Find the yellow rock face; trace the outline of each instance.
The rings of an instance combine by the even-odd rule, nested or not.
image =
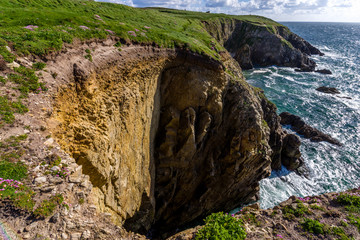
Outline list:
[[[56,133],[58,140],[63,147],[71,153],[78,163],[83,166],[83,173],[89,175],[91,181],[94,186],[93,196],[102,211],[112,212],[114,219],[119,223],[133,215],[139,208],[144,194],[152,206],[155,206],[153,194],[154,182],[154,161],[153,144],[159,119],[159,77],[169,56],[152,59],[145,59],[134,62],[127,62],[127,66],[107,64],[105,68],[90,74],[84,79],[74,79],[72,84],[60,91],[57,98],[57,110],[54,116],[61,124]]]

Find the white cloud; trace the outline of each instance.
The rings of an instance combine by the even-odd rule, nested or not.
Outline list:
[[[100,1],[115,2],[137,7],[147,7],[152,6],[202,11],[212,10],[210,12],[219,12],[231,14],[252,14],[263,15],[274,19],[280,21],[336,21],[340,22],[345,21],[360,22],[360,0],[182,0],[184,1],[176,0],[97,0]]]
[[[205,6],[208,7],[212,8],[213,7],[233,7],[238,5],[238,1],[234,0],[205,0],[204,3],[205,1]]]

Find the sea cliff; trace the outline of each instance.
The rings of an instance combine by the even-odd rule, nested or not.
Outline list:
[[[275,65],[293,67],[308,71],[314,70],[316,65],[308,56],[321,52],[280,24],[259,16],[235,16],[204,14],[165,9],[135,9],[124,6],[86,1],[82,2],[68,0],[61,4],[53,0],[51,6],[32,1],[37,10],[57,13],[56,6],[74,15],[77,10],[97,23],[97,30],[81,24],[77,30],[65,24],[75,24],[65,16],[49,23],[48,30],[33,24],[25,27],[14,24],[7,34],[1,35],[1,75],[4,80],[1,87],[10,97],[5,101],[25,104],[28,110],[14,115],[13,121],[7,121],[2,111],[1,145],[3,149],[2,158],[18,150],[23,154],[1,161],[23,164],[28,172],[17,179],[28,187],[22,190],[33,203],[25,206],[17,202],[18,190],[5,189],[9,193],[1,198],[2,208],[0,216],[24,238],[35,238],[38,234],[52,239],[61,238],[110,239],[135,238],[136,234],[127,231],[145,234],[152,229],[157,233],[170,233],[177,228],[217,211],[229,211],[238,206],[258,200],[259,181],[284,164],[289,170],[296,170],[302,163],[299,138],[282,129],[275,105],[267,100],[262,90],[249,86],[242,74],[242,68]],[[177,32],[166,35],[160,21],[126,22],[127,13],[130,18],[134,12],[170,18]],[[24,6],[20,0],[14,8],[19,10]],[[55,38],[62,43],[51,43],[53,34],[57,34]],[[19,43],[20,38],[28,39],[24,47]],[[127,30],[144,23],[143,29]],[[11,144],[7,144],[20,135],[24,137]],[[40,39],[44,46],[34,44]],[[111,16],[102,9],[109,9]],[[5,3],[4,10],[10,9]],[[16,104],[9,109],[16,109]]]

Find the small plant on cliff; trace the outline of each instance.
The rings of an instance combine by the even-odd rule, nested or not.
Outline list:
[[[259,226],[257,227],[261,226],[261,222],[259,221],[258,220],[256,216],[256,214],[248,212],[249,213],[244,213],[242,216],[242,218],[244,221],[254,225]]]
[[[301,224],[304,230],[310,233],[319,234],[324,234],[325,232],[325,224],[320,223],[318,220],[308,219],[310,218],[305,218],[303,222]]]
[[[59,206],[63,203],[64,199],[64,197],[60,194],[55,194],[57,195],[53,196],[48,200],[44,200],[38,208],[34,211],[34,215],[40,217],[47,217],[52,215],[57,206]]]
[[[33,69],[37,70],[41,70],[45,68],[46,66],[46,64],[41,62],[37,62],[33,64],[32,67]]]
[[[360,198],[359,193],[341,193],[335,200],[340,204],[345,206],[345,209],[351,212],[360,212]]]
[[[13,102],[6,97],[4,97],[0,96],[0,126],[1,126],[5,123],[13,123],[15,119],[14,113],[18,113],[22,114],[28,111],[27,107],[24,106],[20,101],[16,102]]]
[[[296,208],[290,205],[285,206],[282,210],[283,213],[285,218],[292,219],[295,217],[302,217],[308,214],[309,214],[313,213],[301,202],[299,204],[298,202]]]
[[[55,166],[59,166],[61,162],[61,157],[55,154],[52,154],[48,156],[49,166],[49,168],[51,168]]]
[[[69,175],[70,174],[68,169],[64,167],[59,170],[54,171],[52,174],[53,175],[61,178],[65,178],[64,179],[68,177]]]
[[[247,234],[246,233],[242,220],[234,218],[230,215],[221,212],[217,213],[213,213],[205,219],[205,226],[198,231],[195,238],[197,240],[202,240],[206,239],[211,240],[216,240],[221,239],[228,240],[232,239],[241,240],[245,239]]]
[[[351,215],[347,217],[350,222],[350,224],[354,225],[356,228],[357,226],[357,228],[360,233],[360,218],[356,216]]]
[[[32,199],[33,194],[34,196],[34,192],[28,187],[23,184],[23,183],[13,179],[6,179],[0,178],[0,200],[5,199],[10,200],[10,201],[14,207],[31,212],[34,206],[34,202]]]
[[[90,49],[86,49],[85,52],[88,54],[84,56],[86,57],[85,58],[92,62],[93,61],[91,53],[91,50]]]

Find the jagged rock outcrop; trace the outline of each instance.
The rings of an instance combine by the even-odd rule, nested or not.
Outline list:
[[[270,135],[269,144],[272,150],[272,154],[271,156],[272,162],[271,166],[273,170],[280,170],[283,164],[287,169],[291,170],[295,170],[303,164],[303,160],[300,153],[299,148],[301,144],[300,139],[296,135],[287,133],[282,127],[280,121],[280,117],[276,113],[277,107],[264,96],[264,91],[258,88],[254,88],[261,102],[262,109],[264,113],[264,120],[263,124],[266,124],[270,129]]]
[[[208,30],[210,34],[220,42],[222,42],[225,47],[239,63],[243,69],[250,69],[254,66],[269,66],[273,65],[299,68],[303,71],[314,71],[316,63],[307,56],[315,54],[324,55],[319,50],[297,35],[291,32],[288,28],[281,25],[275,26],[269,26],[262,24],[253,22],[251,23],[234,19],[218,19],[215,21],[204,21],[204,25]]]
[[[292,129],[298,133],[299,134],[309,139],[314,142],[318,142],[325,141],[335,145],[341,146],[342,144],[337,140],[333,138],[329,135],[323,133],[317,129],[314,128],[305,123],[299,116],[294,115],[287,112],[284,112],[280,114],[281,120],[281,124],[286,125],[290,125]]]

